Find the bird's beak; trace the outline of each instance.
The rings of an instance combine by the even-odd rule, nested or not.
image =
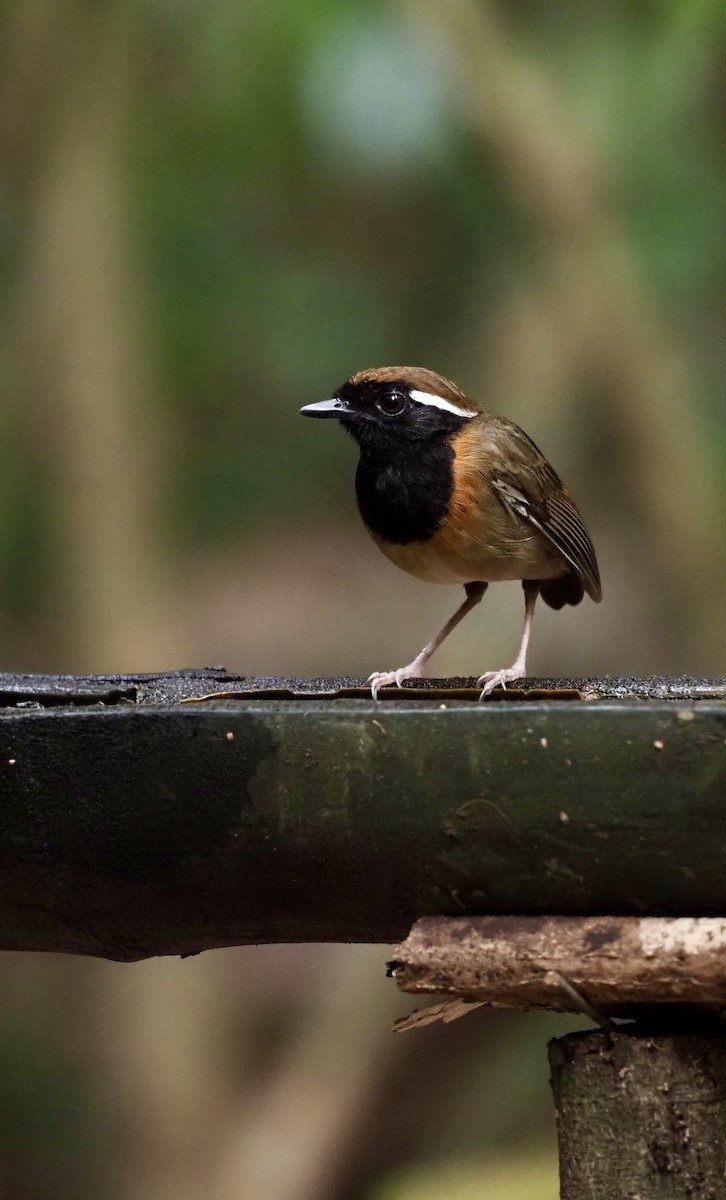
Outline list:
[[[348,403],[336,397],[307,404],[300,411],[301,414],[319,418],[334,417],[340,418],[343,415],[351,411]]]

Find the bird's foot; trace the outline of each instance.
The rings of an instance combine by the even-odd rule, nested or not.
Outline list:
[[[372,697],[377,700],[379,689],[394,686],[401,688],[405,680],[422,677],[424,665],[415,659],[411,664],[390,672],[375,672],[366,680],[371,686]]]
[[[523,677],[525,669],[524,664],[517,662],[512,667],[484,673],[477,681],[477,687],[483,687],[479,699],[483,699],[499,686],[506,690],[506,684],[517,680]]]

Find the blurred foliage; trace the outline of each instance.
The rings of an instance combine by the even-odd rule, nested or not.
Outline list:
[[[218,660],[248,672],[364,672],[407,657],[432,633],[448,603],[378,560],[356,521],[352,491],[353,447],[333,431],[297,421],[297,409],[366,365],[405,360],[434,367],[526,426],[581,497],[601,560],[606,603],[537,619],[537,671],[723,671],[724,366],[726,9],[720,0],[398,0],[213,0],[1,0],[0,5],[0,623],[5,669],[127,670]],[[544,1048],[547,1022],[487,1013],[391,1043],[395,999],[381,992],[379,951],[308,948],[209,955],[190,962],[122,966],[5,959],[5,990],[20,998],[0,1023],[0,1196],[20,1200],[172,1200],[274,1195],[276,1200],[428,1200],[428,1196],[544,1199],[554,1194]],[[510,616],[506,590],[492,589],[487,620],[461,631],[478,674]],[[464,669],[458,633],[436,669]]]
[[[160,608],[179,564],[271,546],[317,518],[352,521],[351,448],[329,430],[300,429],[296,407],[329,391],[357,368],[387,361],[423,362],[451,375],[474,393],[529,425],[574,481],[586,512],[598,510],[597,534],[626,543],[634,529],[648,550],[639,563],[605,563],[605,578],[633,570],[644,601],[650,573],[669,613],[652,669],[696,669],[721,641],[706,610],[691,619],[720,543],[713,525],[723,503],[722,322],[725,246],[724,97],[720,67],[726,20],[717,0],[641,4],[503,3],[337,0],[122,5],[60,0],[35,8],[6,0],[5,171],[0,177],[0,310],[6,314],[0,368],[10,406],[0,447],[4,502],[0,509],[0,551],[6,610],[20,645],[45,646],[44,655],[98,660],[105,631],[75,632],[73,612],[58,622],[59,599],[93,630],[95,610],[124,627],[120,592],[144,589],[150,553],[160,579],[149,608]],[[53,361],[64,321],[75,321],[79,341],[88,304],[111,339],[86,384],[102,415],[78,437],[70,373],[85,371],[82,351],[67,338],[68,370]],[[95,507],[93,491],[71,511],[72,480],[116,470],[135,497],[141,481],[150,492],[115,532],[110,489],[93,530],[81,515]],[[123,439],[103,441],[105,387],[116,386]],[[64,198],[79,228],[66,236],[65,266],[58,243]],[[94,159],[66,155],[65,176],[52,154],[65,140]],[[146,654],[148,614],[125,631]],[[101,279],[92,277],[94,256],[102,243],[110,256]],[[112,212],[86,185],[90,171],[116,207]],[[95,130],[72,113],[72,104],[97,114]],[[681,475],[666,498],[663,481],[680,462]],[[604,441],[610,448],[607,477],[597,470]],[[68,316],[59,313],[53,290],[68,294]],[[71,579],[68,547],[82,547]],[[177,644],[190,617],[176,616]],[[53,446],[67,448],[65,475]]]
[[[31,1022],[6,1019],[0,1030],[0,1131],[0,1177],[4,1184],[4,1195],[56,1195],[69,1200],[91,1184],[91,1169],[97,1165],[96,1153],[102,1125],[94,1110],[94,1097],[87,1070],[77,1058],[61,1047],[56,1033],[46,1036]]]
[[[393,360],[427,361],[450,371],[472,371],[472,342],[482,306],[493,308],[501,292],[523,287],[536,264],[537,242],[514,197],[504,189],[496,157],[483,154],[455,109],[456,64],[424,29],[411,29],[395,6],[373,3],[288,3],[157,6],[146,34],[132,145],[136,212],[175,421],[184,420],[181,505],[195,537],[229,536],[266,518],[286,519],[289,504],[322,505],[335,483],[338,451],[330,439],[303,439],[290,419],[298,402],[325,391],[362,365]],[[721,4],[689,3],[643,5],[511,4],[509,15],[516,38],[553,74],[608,172],[608,185],[629,242],[674,328],[687,318],[695,368],[716,416],[723,362],[719,330],[725,268],[722,80],[718,68],[725,21]],[[242,452],[252,441],[254,458]]]
[[[559,1189],[556,1158],[552,1155],[527,1154],[521,1158],[511,1159],[502,1162],[492,1159],[482,1166],[445,1165],[433,1170],[413,1172],[394,1179],[372,1192],[370,1200],[474,1200],[538,1200],[557,1200]]]
[[[154,293],[166,299],[158,311],[170,388],[187,420],[184,513],[202,536],[229,534],[289,514],[289,504],[322,505],[334,486],[339,452],[330,438],[321,445],[301,439],[292,418],[297,402],[326,391],[364,363],[416,355],[418,341],[429,343],[429,355],[441,356],[457,326],[457,297],[479,277],[477,247],[482,241],[495,251],[502,206],[466,170],[468,140],[455,121],[432,46],[424,41],[424,60],[400,16],[387,7],[287,3],[272,7],[258,4],[228,6],[225,19],[199,30],[177,19],[163,28],[175,51],[161,74],[151,53],[136,148],[138,206]],[[390,81],[398,81],[393,111],[406,115],[390,123]],[[255,457],[240,452],[253,442]]]

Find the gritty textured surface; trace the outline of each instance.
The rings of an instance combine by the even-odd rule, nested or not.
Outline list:
[[[506,690],[499,689],[487,698],[487,703],[549,699],[594,700],[603,699],[636,700],[661,699],[680,700],[726,699],[726,678],[699,679],[685,676],[678,678],[651,677],[647,678],[612,677],[596,678],[527,678],[508,685]],[[241,697],[266,695],[270,698],[315,697],[348,697],[365,699],[371,694],[365,680],[346,678],[283,679],[274,677],[248,678],[229,676],[230,686],[224,690],[230,695]],[[407,681],[402,689],[386,688],[381,691],[379,698],[394,701],[459,700],[478,701],[481,689],[476,686],[476,677],[457,677],[445,679],[427,678]]]
[[[213,669],[152,676],[90,678],[2,676],[0,723],[0,948],[59,950],[124,958],[197,951],[211,946],[270,941],[400,941],[418,917],[437,914],[719,916],[726,912],[726,705],[714,698],[716,683],[683,684],[657,682],[669,699],[621,696],[581,702],[582,680],[556,694],[544,691],[483,704],[446,689],[424,702],[407,689],[381,705],[363,691],[349,695],[318,694],[343,681],[308,681],[308,695],[280,697],[279,684],[301,687],[300,681],[250,681]],[[245,696],[200,700],[204,696],[243,688]]]
[[[438,994],[507,1007],[581,1011],[576,999],[563,983],[563,978],[599,1012],[621,1016],[634,1014],[644,1007],[703,1004],[726,1008],[726,922],[723,918],[549,917],[425,917],[417,921],[406,940],[394,950],[389,970],[402,990],[415,994]]]
[[[197,696],[219,687],[245,686],[244,677],[229,674],[221,666],[144,675],[82,676],[10,674],[0,672],[0,706],[50,707],[68,705],[148,703],[175,703],[185,698]]]
[[[65,704],[172,703],[196,697],[210,701],[219,698],[369,698],[370,689],[364,680],[349,678],[305,678],[249,677],[229,673],[222,667],[207,667],[144,675],[88,676],[0,674],[0,705],[35,704],[46,707]],[[496,691],[487,702],[553,699],[589,700],[606,699],[633,700],[662,699],[683,700],[726,699],[726,678],[699,679],[684,676],[679,678],[637,678],[615,677],[571,679],[528,678]],[[476,687],[476,678],[408,680],[403,689],[382,689],[381,698],[394,701],[459,700],[477,701],[481,690]]]
[[[599,1032],[570,1035],[550,1043],[550,1063],[557,1116],[562,1200],[722,1200],[726,1194],[726,1041],[721,1035],[702,1036],[651,1034],[644,1028],[610,1035]]]

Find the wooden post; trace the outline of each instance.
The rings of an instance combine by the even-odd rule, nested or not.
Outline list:
[[[402,1032],[438,1020],[452,1020],[479,1006],[557,1009],[584,1012],[605,1029],[570,1035],[550,1043],[550,1062],[557,1117],[562,1200],[724,1200],[726,1192],[726,1025],[720,1015],[726,1005],[726,979],[723,969],[726,923],[722,918],[584,917],[508,917],[420,918],[388,967],[402,990],[417,995],[436,993],[449,999],[401,1020],[396,1027]],[[635,1017],[633,1024],[616,1024],[612,1017]]]
[[[652,1033],[640,1026],[620,1027],[615,1034],[599,1031],[573,1034],[550,1042],[549,1053],[557,1118],[562,1200],[724,1200],[726,1184],[726,1037],[715,1031],[694,1032],[709,1025],[708,1018],[694,1016],[693,1034]]]

